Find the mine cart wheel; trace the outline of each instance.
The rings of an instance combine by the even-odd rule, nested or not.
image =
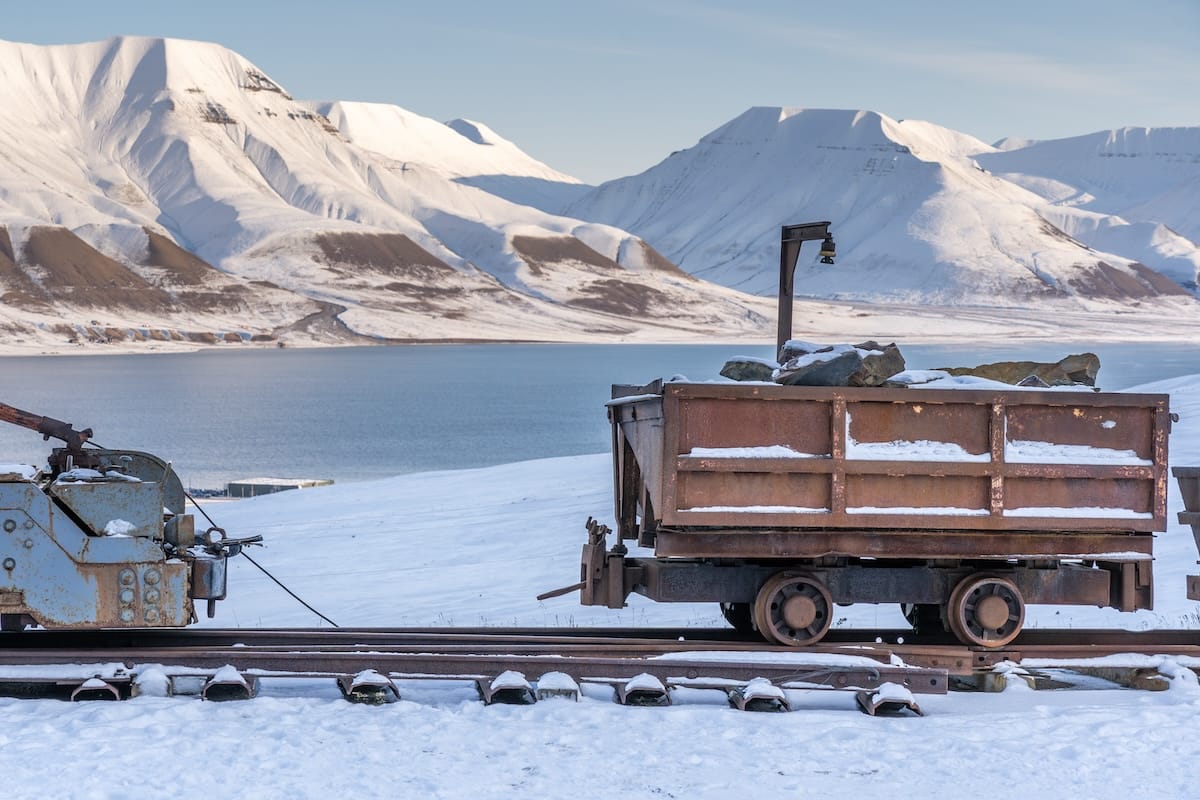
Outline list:
[[[947,611],[947,620],[951,631],[961,642],[987,647],[1000,647],[1012,641],[1020,633],[1025,613],[1025,605],[1017,586],[1010,580],[999,576],[977,575],[965,578],[952,590]]]
[[[832,619],[832,600],[827,588],[814,577],[792,573],[780,573],[767,580],[758,593],[754,606],[754,621],[761,635],[770,642],[796,646],[808,645],[819,641],[829,629]]]
[[[922,634],[930,634],[942,632],[946,630],[943,618],[942,606],[935,604],[916,604],[905,603],[901,606],[905,618],[912,627],[915,633]]]
[[[753,633],[755,629],[751,603],[721,602],[720,606],[723,617],[738,633],[747,634]]]

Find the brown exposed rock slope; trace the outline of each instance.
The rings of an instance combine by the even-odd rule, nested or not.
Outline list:
[[[328,314],[327,306],[267,282],[250,281],[224,273],[188,251],[162,233],[146,229],[146,250],[137,262],[126,264],[99,251],[67,228],[55,226],[30,227],[23,245],[15,248],[8,228],[0,225],[0,301],[7,311],[23,314],[29,322],[17,324],[22,333],[32,333],[35,325],[67,342],[166,341],[207,343],[274,340],[281,321],[285,331],[291,322]]]
[[[50,298],[26,273],[17,266],[10,234],[5,226],[0,226],[0,301],[6,305],[41,310],[48,309]]]
[[[192,311],[223,313],[236,313],[248,309],[253,294],[261,294],[274,287],[264,286],[255,291],[243,283],[221,272],[207,262],[181,247],[171,239],[146,228],[147,240],[147,254],[144,265],[157,271],[156,283],[171,294],[178,305]]]
[[[565,262],[575,262],[605,271],[622,272],[621,266],[573,236],[550,237],[516,236],[512,240],[513,248],[529,267],[531,274],[540,277],[545,269],[553,269],[559,264]]]
[[[1174,296],[1191,296],[1189,291],[1166,276],[1137,263],[1130,264],[1134,274],[1127,273],[1103,262],[1099,262],[1083,276],[1069,280],[1073,289],[1081,296],[1098,299],[1125,300],[1139,300],[1163,295]]]
[[[425,278],[437,273],[454,272],[453,268],[421,247],[406,235],[395,233],[324,233],[316,236],[315,240],[327,264],[345,264],[369,269],[384,275],[411,278]]]
[[[93,308],[119,308],[152,313],[169,313],[177,308],[168,293],[153,285],[129,268],[96,250],[69,230],[61,227],[38,226],[31,228],[20,260],[35,277],[41,289],[53,300]]]
[[[643,318],[656,315],[654,310],[669,307],[672,301],[666,293],[639,280],[637,273],[631,273],[619,264],[572,236],[554,237],[515,236],[512,240],[513,248],[528,266],[531,275],[535,280],[563,267],[576,269],[575,295],[564,300],[568,306],[620,316]],[[647,245],[643,245],[651,271],[684,275],[680,270]]]

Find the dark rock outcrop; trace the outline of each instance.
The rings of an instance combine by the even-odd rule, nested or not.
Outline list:
[[[721,376],[737,381],[771,382],[773,379],[774,367],[766,361],[750,358],[735,358],[727,361],[720,372]]]
[[[891,377],[905,369],[905,361],[896,344],[880,345],[872,340],[851,346],[822,347],[807,351],[802,343],[791,343],[783,352],[789,358],[776,373],[775,381],[783,385],[836,386],[881,386]]]
[[[793,359],[781,367],[774,380],[783,385],[826,386],[848,386],[852,376],[862,368],[864,358],[855,350],[847,350],[836,355],[831,354],[828,359],[811,360],[805,359]]]
[[[850,378],[850,386],[880,386],[894,375],[905,370],[906,366],[905,360],[895,343],[881,345],[873,341],[868,341],[854,346],[860,351],[865,351],[862,368]]]
[[[938,368],[953,376],[971,375],[1014,385],[1038,385],[1024,382],[1032,377],[1046,386],[1069,386],[1081,384],[1094,387],[1100,364],[1099,357],[1092,353],[1069,355],[1057,362],[1009,361],[984,364],[974,367]]]

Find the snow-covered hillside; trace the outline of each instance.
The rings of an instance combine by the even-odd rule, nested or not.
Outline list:
[[[1126,128],[1043,142],[1002,141],[997,152],[982,154],[977,161],[987,169],[1038,194],[1055,208],[1044,214],[1068,234],[1099,250],[1122,253],[1143,253],[1143,261],[1195,291],[1200,268],[1200,184],[1200,127],[1196,128]]]
[[[0,102],[7,112],[0,121],[0,280],[4,297],[3,322],[13,335],[81,337],[325,339],[563,339],[590,336],[671,338],[702,327],[736,335],[765,328],[767,304],[691,280],[635,236],[610,226],[559,217],[505,199],[459,181],[498,175],[572,186],[577,183],[526,156],[482,125],[459,121],[449,126],[394,108],[341,104],[325,107],[339,123],[293,98],[248,60],[217,45],[179,40],[125,37],[92,44],[47,47],[0,42]]]
[[[313,109],[327,118],[353,143],[403,164],[416,162],[435,169],[460,183],[478,187],[518,204],[544,208],[561,206],[587,192],[591,187],[532,158],[483,123],[460,119],[442,123],[413,113],[394,105],[353,102],[313,103]]]
[[[1182,282],[1194,287],[1200,247],[1158,225],[1172,204],[1176,230],[1186,235],[1199,194],[1187,170],[1172,173],[1171,164],[1196,161],[1200,129],[1189,129],[1170,139],[1171,155],[1142,159],[1155,168],[1140,173],[1137,166],[1090,178],[1095,185],[1112,181],[1108,202],[1098,202],[1085,222],[1078,208],[1067,209],[1046,190],[1051,166],[1057,164],[1057,143],[1038,144],[1003,152],[971,137],[923,121],[897,121],[875,112],[764,107],[751,109],[642,174],[607,183],[567,205],[564,213],[619,226],[637,233],[693,275],[751,292],[772,294],[777,284],[778,226],[808,220],[830,219],[838,245],[837,267],[818,265],[814,248],[803,256],[796,282],[800,294],[863,300],[1020,306],[1069,299],[1093,308],[1096,302],[1191,304]],[[1068,169],[1057,185],[1060,196],[1080,196],[1064,184],[1075,178],[1087,186],[1082,166],[1075,175]],[[1137,228],[1112,215],[1130,212]]]

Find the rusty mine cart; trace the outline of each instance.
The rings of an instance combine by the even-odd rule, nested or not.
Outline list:
[[[770,642],[797,645],[816,643],[829,631],[835,604],[899,603],[917,629],[945,628],[966,644],[1003,647],[1021,631],[1027,603],[1105,606],[1127,611],[1153,607],[1152,534],[1165,530],[1169,412],[1167,395],[1035,390],[971,390],[781,386],[767,383],[655,383],[644,386],[614,386],[608,411],[613,433],[616,543],[607,547],[608,528],[590,520],[579,587],[583,604],[621,608],[631,592],[664,602],[718,602],[735,628],[757,631]],[[784,227],[781,257],[779,344],[791,337],[791,283],[801,241],[824,238],[823,256],[833,255],[827,222]],[[627,540],[652,551],[649,556],[630,556]]]

